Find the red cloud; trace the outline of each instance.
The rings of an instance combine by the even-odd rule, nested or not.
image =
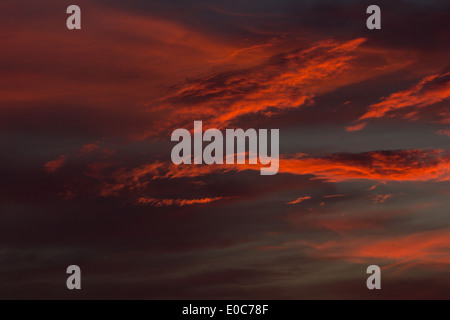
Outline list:
[[[68,158],[68,155],[61,155],[60,157],[54,160],[45,163],[43,167],[46,172],[50,173],[54,173],[57,171],[64,165]]]
[[[381,204],[385,202],[394,195],[390,194],[385,194],[383,195],[376,195],[372,197],[372,200],[374,204]]]
[[[359,131],[363,129],[367,124],[367,122],[362,122],[358,123],[354,125],[346,127],[346,131],[350,132]]]
[[[307,175],[311,175],[332,182],[338,182],[350,180],[362,179],[382,181],[427,181],[431,180],[440,181],[445,181],[450,179],[450,154],[448,150],[408,150],[404,151],[378,151],[359,154],[336,154],[318,158],[303,157],[298,159],[280,159],[280,167],[279,172]]]
[[[440,135],[445,135],[449,137],[450,137],[450,130],[439,130],[435,132]]]
[[[339,182],[361,179],[379,181],[450,181],[450,152],[446,150],[404,150],[402,151],[377,151],[358,154],[332,154],[321,157],[310,157],[303,155],[298,158],[281,158],[279,172],[298,175],[309,175],[314,179],[321,179],[331,182]],[[135,190],[146,187],[152,180],[159,179],[194,178],[212,174],[223,174],[231,171],[260,170],[260,166],[247,164],[243,165],[176,165],[171,163],[155,162],[129,170],[119,169],[112,173],[108,182],[101,180],[99,195],[104,196],[116,195],[123,190]]]
[[[417,84],[406,90],[391,94],[389,97],[385,98],[380,102],[369,106],[367,112],[358,119],[359,123],[352,126],[347,127],[347,131],[358,131],[365,127],[368,122],[361,122],[366,120],[384,117],[388,114],[392,112],[407,108],[412,108],[412,110],[406,118],[411,118],[416,114],[419,109],[432,105],[450,98],[450,72],[443,72],[443,73],[431,75],[424,78]]]
[[[204,204],[216,201],[223,199],[223,197],[206,198],[198,199],[161,199],[142,197],[137,200],[138,204],[142,204],[149,205],[157,207],[168,206],[172,206],[172,205],[181,207],[184,206],[198,204]]]
[[[287,204],[297,204],[303,202],[303,201],[311,199],[311,197],[309,196],[305,196],[307,197],[300,197],[295,200],[291,201],[292,202],[287,202]]]
[[[275,56],[258,66],[224,73],[215,74],[191,80],[174,88],[172,93],[161,99],[157,110],[171,111],[173,117],[179,120],[195,117],[210,121],[209,126],[219,128],[243,115],[252,114],[261,112],[269,116],[275,111],[292,108],[296,108],[307,103],[318,93],[327,91],[341,85],[354,81],[353,77],[345,77],[335,80],[350,67],[350,61],[355,58],[355,51],[366,39],[360,38],[345,42],[323,41],[309,48]]]
[[[407,235],[403,235],[390,237],[386,239],[374,239],[370,237],[360,238],[348,238],[337,241],[330,241],[322,244],[303,241],[296,243],[286,244],[286,246],[300,244],[305,245],[311,249],[310,253],[315,256],[333,258],[343,258],[354,261],[360,261],[366,259],[383,259],[400,263],[406,263],[411,265],[418,264],[450,264],[450,229],[443,229],[439,230],[428,231]]]

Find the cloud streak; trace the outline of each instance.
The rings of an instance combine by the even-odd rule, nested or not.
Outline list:
[[[449,229],[445,229],[426,231],[405,235],[392,236],[384,239],[371,239],[367,236],[364,240],[355,238],[331,241],[324,243],[313,243],[306,241],[301,243],[311,248],[310,254],[317,256],[332,258],[342,258],[355,261],[368,261],[368,259],[380,259],[385,260],[383,264],[399,263],[406,264],[410,267],[417,265],[435,265],[436,267],[450,264],[449,251],[450,253],[450,238]]]
[[[137,200],[137,203],[144,205],[148,205],[157,207],[168,206],[176,206],[181,207],[190,205],[201,204],[205,204],[209,203],[223,199],[223,197],[206,198],[196,199],[159,199],[142,197]]]
[[[418,83],[406,90],[394,93],[387,97],[382,99],[382,101],[371,105],[367,108],[367,112],[360,117],[355,125],[347,127],[347,131],[358,131],[364,128],[369,120],[391,116],[397,112],[408,109],[409,113],[405,116],[407,119],[411,119],[415,117],[420,109],[424,108],[449,99],[450,97],[450,71],[444,72],[428,76],[424,78]]]
[[[304,197],[300,197],[292,201],[288,202],[286,203],[288,204],[292,204],[290,205],[297,204],[298,204],[310,199],[312,198],[310,196],[306,196]]]
[[[331,154],[318,157],[313,157],[303,154],[296,157],[283,156],[280,160],[279,174],[288,174],[306,176],[313,180],[318,179],[335,183],[349,181],[366,180],[378,182],[397,181],[450,181],[450,152],[446,150],[401,150],[397,151],[376,151],[357,154],[343,153]],[[138,195],[139,191],[150,187],[153,181],[181,179],[194,179],[211,175],[222,175],[246,171],[259,171],[261,166],[248,164],[238,165],[177,165],[160,161],[157,161],[129,169],[124,168],[114,169],[109,175],[86,173],[86,175],[96,179],[97,196],[105,197],[112,196],[118,196],[125,191],[129,195]],[[299,203],[307,199],[302,197],[288,204]],[[385,201],[387,197],[376,198],[377,204]],[[156,199],[150,198],[149,203],[158,203]],[[109,167],[109,165],[101,164],[100,169]]]
[[[308,48],[274,56],[261,65],[251,68],[214,74],[201,78],[190,80],[173,88],[171,93],[160,100],[157,109],[170,111],[174,119],[188,119],[192,120],[192,115],[202,119],[212,127],[221,128],[243,116],[248,115],[262,113],[266,116],[288,109],[297,108],[310,102],[316,93],[325,91],[337,86],[335,78],[350,68],[350,62],[355,56],[357,48],[365,41],[363,37],[345,42],[323,41]]]

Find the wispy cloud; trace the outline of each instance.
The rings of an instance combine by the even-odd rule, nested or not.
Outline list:
[[[369,259],[380,259],[384,260],[383,264],[396,263],[403,263],[409,266],[420,265],[430,265],[434,264],[437,267],[450,264],[449,252],[450,250],[450,229],[445,229],[426,231],[405,235],[400,235],[392,236],[382,239],[371,239],[369,236],[363,239],[359,238],[346,239],[331,241],[324,243],[314,243],[307,241],[303,241],[302,244],[310,247],[313,255],[324,258],[340,258],[355,261],[363,261]]]
[[[395,181],[450,181],[450,154],[448,150],[400,150],[398,151],[376,151],[357,154],[345,153],[330,154],[319,157],[313,157],[302,154],[297,157],[282,157],[280,161],[279,174],[287,174],[307,176],[311,179],[319,179],[330,182],[338,182],[364,180],[380,182]],[[187,179],[194,179],[211,175],[218,176],[233,172],[240,172],[248,170],[259,171],[261,166],[247,164],[239,165],[177,165],[165,162],[157,161],[129,169],[125,168],[110,168],[109,164],[99,163],[99,171],[106,167],[112,171],[107,175],[87,172],[85,175],[96,180],[97,197],[117,196],[126,191],[128,195],[139,195],[138,191],[149,187],[153,181],[160,180]],[[288,204],[298,203],[308,199],[301,197]],[[385,200],[380,198],[378,202]],[[336,197],[341,195],[329,196]]]
[[[212,127],[220,128],[244,115],[262,113],[269,116],[274,112],[292,108],[297,108],[310,102],[316,93],[325,91],[337,86],[331,79],[336,77],[349,68],[351,60],[355,57],[355,51],[366,39],[359,38],[345,42],[324,41],[305,49],[277,55],[260,65],[255,67],[209,75],[205,77],[193,79],[174,87],[171,93],[160,100],[157,109],[171,110],[174,119],[191,119],[194,114],[197,118],[201,118]]]
[[[171,206],[176,206],[180,207],[190,205],[201,204],[205,204],[209,203],[223,199],[223,197],[206,198],[196,199],[160,199],[152,198],[142,197],[137,200],[137,203],[145,205],[156,206],[154,207]]]
[[[437,130],[436,133],[440,135],[445,135],[449,137],[450,137],[450,130]]]
[[[311,198],[310,196],[306,196],[304,197],[300,197],[292,201],[288,202],[286,203],[288,204],[292,204],[290,205],[301,203],[305,201],[306,200],[312,199]]]
[[[61,156],[54,160],[48,161],[50,162],[45,163],[43,167],[46,172],[50,173],[54,173],[58,171],[66,162],[68,158],[68,155],[61,155]]]
[[[387,200],[393,196],[392,194],[384,194],[380,195],[376,195],[372,197],[372,200],[374,204],[382,204],[387,201]]]
[[[424,78],[417,84],[406,90],[391,94],[389,97],[383,98],[381,102],[369,106],[367,112],[358,119],[358,123],[351,126],[347,127],[347,131],[358,131],[364,128],[367,124],[367,120],[385,117],[391,115],[391,113],[408,108],[409,113],[404,117],[409,118],[413,118],[419,110],[450,98],[450,71],[440,73],[428,76]]]

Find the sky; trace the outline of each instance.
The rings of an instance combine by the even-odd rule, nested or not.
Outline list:
[[[0,176],[0,299],[443,299],[450,299],[450,149],[450,3],[446,1],[307,1],[279,0],[175,1],[133,0],[21,1],[3,0],[0,5]],[[203,128],[280,129],[279,173],[265,176],[253,165],[174,165],[171,160],[171,133],[178,128],[192,129],[194,120],[203,121]],[[71,291],[66,288],[66,268],[74,263],[82,269],[82,290]],[[366,289],[366,268],[374,263],[382,269],[381,291]],[[66,29],[66,8],[73,3],[81,7],[81,30]],[[366,8],[373,3],[381,7],[381,30],[366,29]]]

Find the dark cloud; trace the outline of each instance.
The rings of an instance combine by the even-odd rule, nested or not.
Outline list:
[[[2,37],[0,95],[0,284],[0,298],[80,298],[223,299],[448,298],[448,279],[449,226],[448,212],[449,178],[447,89],[450,24],[448,1],[381,1],[382,30],[368,31],[365,24],[368,1],[192,1],[78,1],[82,11],[82,30],[73,32],[65,29],[66,8],[72,2],[49,0],[25,4],[8,0],[1,3]],[[170,161],[170,131],[179,126],[191,128],[193,120],[204,120],[215,126],[280,128],[282,161],[278,175],[262,177],[253,166],[173,166]],[[358,118],[382,102],[391,106],[396,93],[412,98],[410,108],[427,103],[411,118],[400,112],[389,118],[387,113],[360,131],[345,132],[345,127],[359,125]],[[71,263],[82,266],[83,290],[78,294],[65,289],[66,269]],[[383,269],[382,292],[367,291],[365,267],[378,263]]]

